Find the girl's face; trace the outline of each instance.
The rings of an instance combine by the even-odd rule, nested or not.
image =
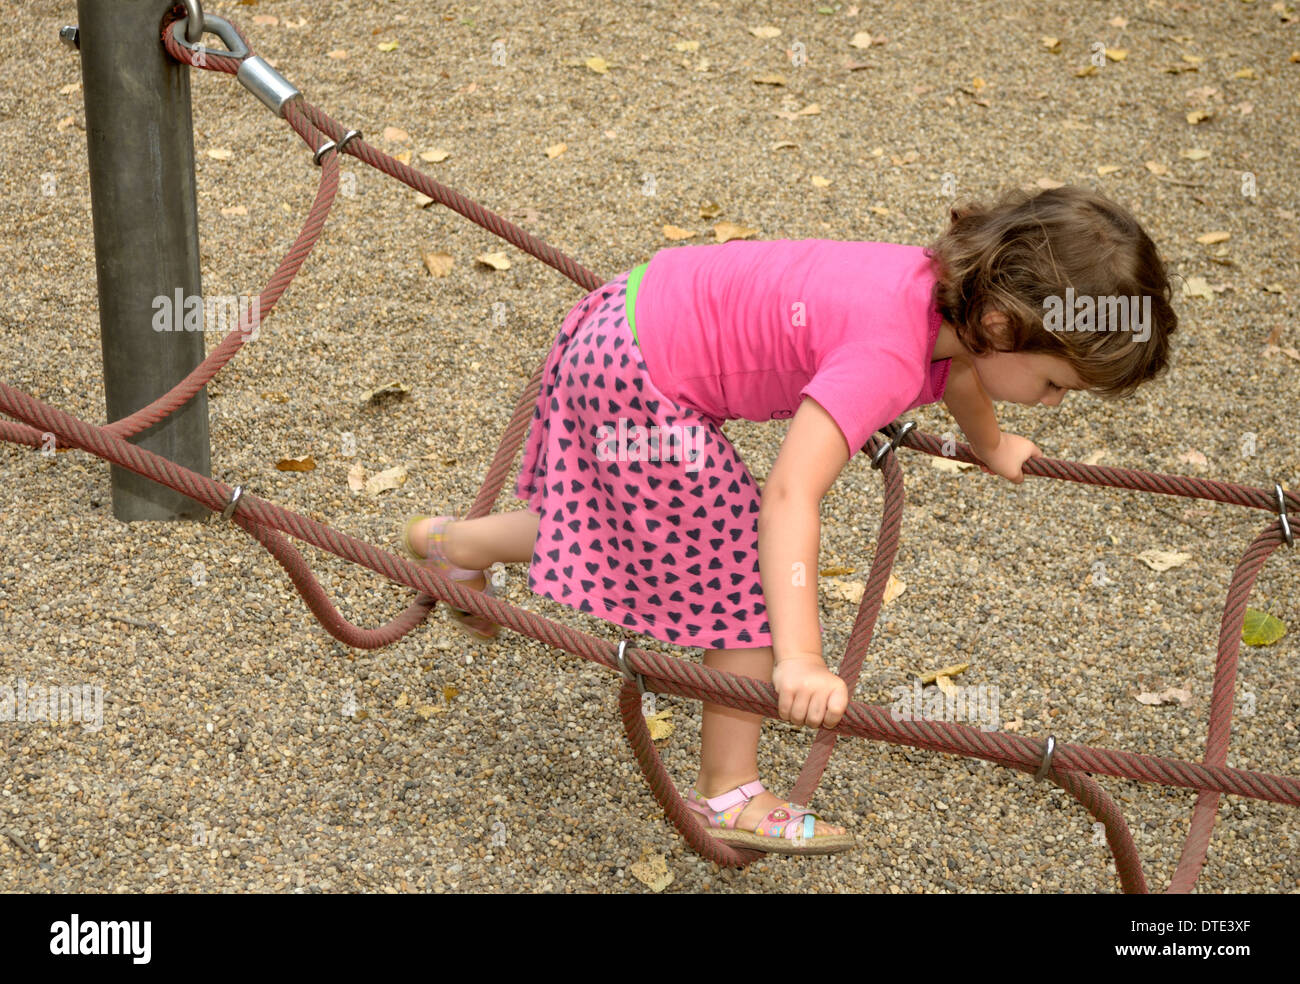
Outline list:
[[[992,400],[1010,402],[1026,405],[1058,406],[1069,390],[1085,388],[1072,366],[1063,358],[1042,353],[997,352],[982,356],[970,356],[982,386]],[[989,312],[983,319],[985,325],[997,331],[1007,325],[1006,317],[999,312]]]

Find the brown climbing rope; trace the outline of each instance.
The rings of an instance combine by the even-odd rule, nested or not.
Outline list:
[[[105,426],[93,426],[0,382],[0,410],[27,425],[0,422],[0,439],[37,447],[45,434],[174,489],[238,524],[272,553],[326,631],[350,647],[370,649],[392,644],[423,622],[438,600],[622,673],[619,708],[629,743],[664,814],[696,851],[719,864],[743,867],[763,854],[716,842],[683,803],[654,746],[641,710],[641,688],[716,703],[773,718],[778,716],[773,686],[658,653],[609,643],[460,585],[436,570],[423,567],[230,486],[207,478],[126,441],[186,403],[235,355],[252,326],[242,321],[186,379],[147,407]],[[1064,787],[1104,826],[1124,892],[1147,892],[1141,861],[1122,814],[1092,775],[1109,775],[1198,790],[1182,855],[1167,892],[1190,892],[1204,863],[1221,793],[1300,806],[1300,779],[1226,767],[1234,686],[1246,602],[1263,563],[1282,544],[1294,545],[1288,513],[1300,511],[1300,495],[1214,481],[1034,457],[1022,469],[1029,476],[1218,501],[1271,512],[1277,516],[1247,548],[1234,572],[1222,618],[1205,756],[1201,763],[1065,743],[935,721],[894,720],[888,707],[852,702],[836,730],[821,729],[789,797],[800,804],[811,799],[840,734],[983,759]],[[591,292],[606,282],[526,231],[373,147],[297,95],[282,105],[281,114],[310,148],[321,171],[320,185],[302,231],[260,296],[261,312],[269,313],[315,245],[338,188],[338,154],[343,151],[412,187],[540,259]],[[884,479],[884,506],[874,559],[840,671],[852,694],[871,640],[898,545],[904,495],[901,469],[892,450],[902,446],[940,456],[941,440],[895,422],[865,448]],[[348,623],[332,604],[285,533],[413,588],[418,596],[406,610],[376,630]],[[491,512],[527,430],[540,382],[544,358],[523,391],[468,517]],[[179,4],[162,22],[162,41],[173,58],[188,65],[238,75],[243,58],[204,49],[201,59],[169,29],[180,17]],[[970,448],[959,444],[947,458],[976,463]],[[236,25],[223,23],[250,49]]]

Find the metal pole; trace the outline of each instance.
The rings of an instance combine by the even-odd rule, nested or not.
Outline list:
[[[173,331],[155,331],[160,298],[174,307],[177,298],[201,298],[200,271],[189,69],[171,60],[160,41],[161,22],[174,0],[78,0],[78,42],[83,80],[102,347],[108,422],[121,419],[163,395],[201,362],[205,354],[203,330],[183,330],[184,310],[173,311]],[[182,408],[129,440],[210,478],[207,394],[202,390]],[[194,519],[210,516],[208,510],[175,491],[116,466],[111,466],[113,512],[122,521]]]

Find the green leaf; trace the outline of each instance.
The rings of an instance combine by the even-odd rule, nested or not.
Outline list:
[[[1242,629],[1242,639],[1245,644],[1253,646],[1269,645],[1280,639],[1286,632],[1286,625],[1277,618],[1259,610],[1247,608]]]

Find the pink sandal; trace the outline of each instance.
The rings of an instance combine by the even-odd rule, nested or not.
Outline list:
[[[404,527],[402,541],[405,552],[415,560],[424,562],[425,566],[435,566],[456,581],[466,581],[481,575],[486,579],[484,594],[495,598],[496,593],[490,578],[485,571],[473,571],[451,565],[441,544],[447,523],[454,521],[457,517],[420,515],[408,519]],[[497,636],[500,626],[485,617],[447,606],[454,621],[468,634],[481,641],[490,641]],[[428,554],[422,554],[415,550],[411,537],[413,526],[425,520],[433,520],[426,537]]]
[[[735,829],[741,814],[754,797],[766,791],[761,781],[756,780],[707,800],[692,788],[686,800],[686,806],[701,816],[711,836],[728,844],[771,853],[802,855],[830,854],[846,850],[855,845],[852,833],[814,835],[815,820],[822,818],[811,811],[788,802],[770,811],[754,832]]]

